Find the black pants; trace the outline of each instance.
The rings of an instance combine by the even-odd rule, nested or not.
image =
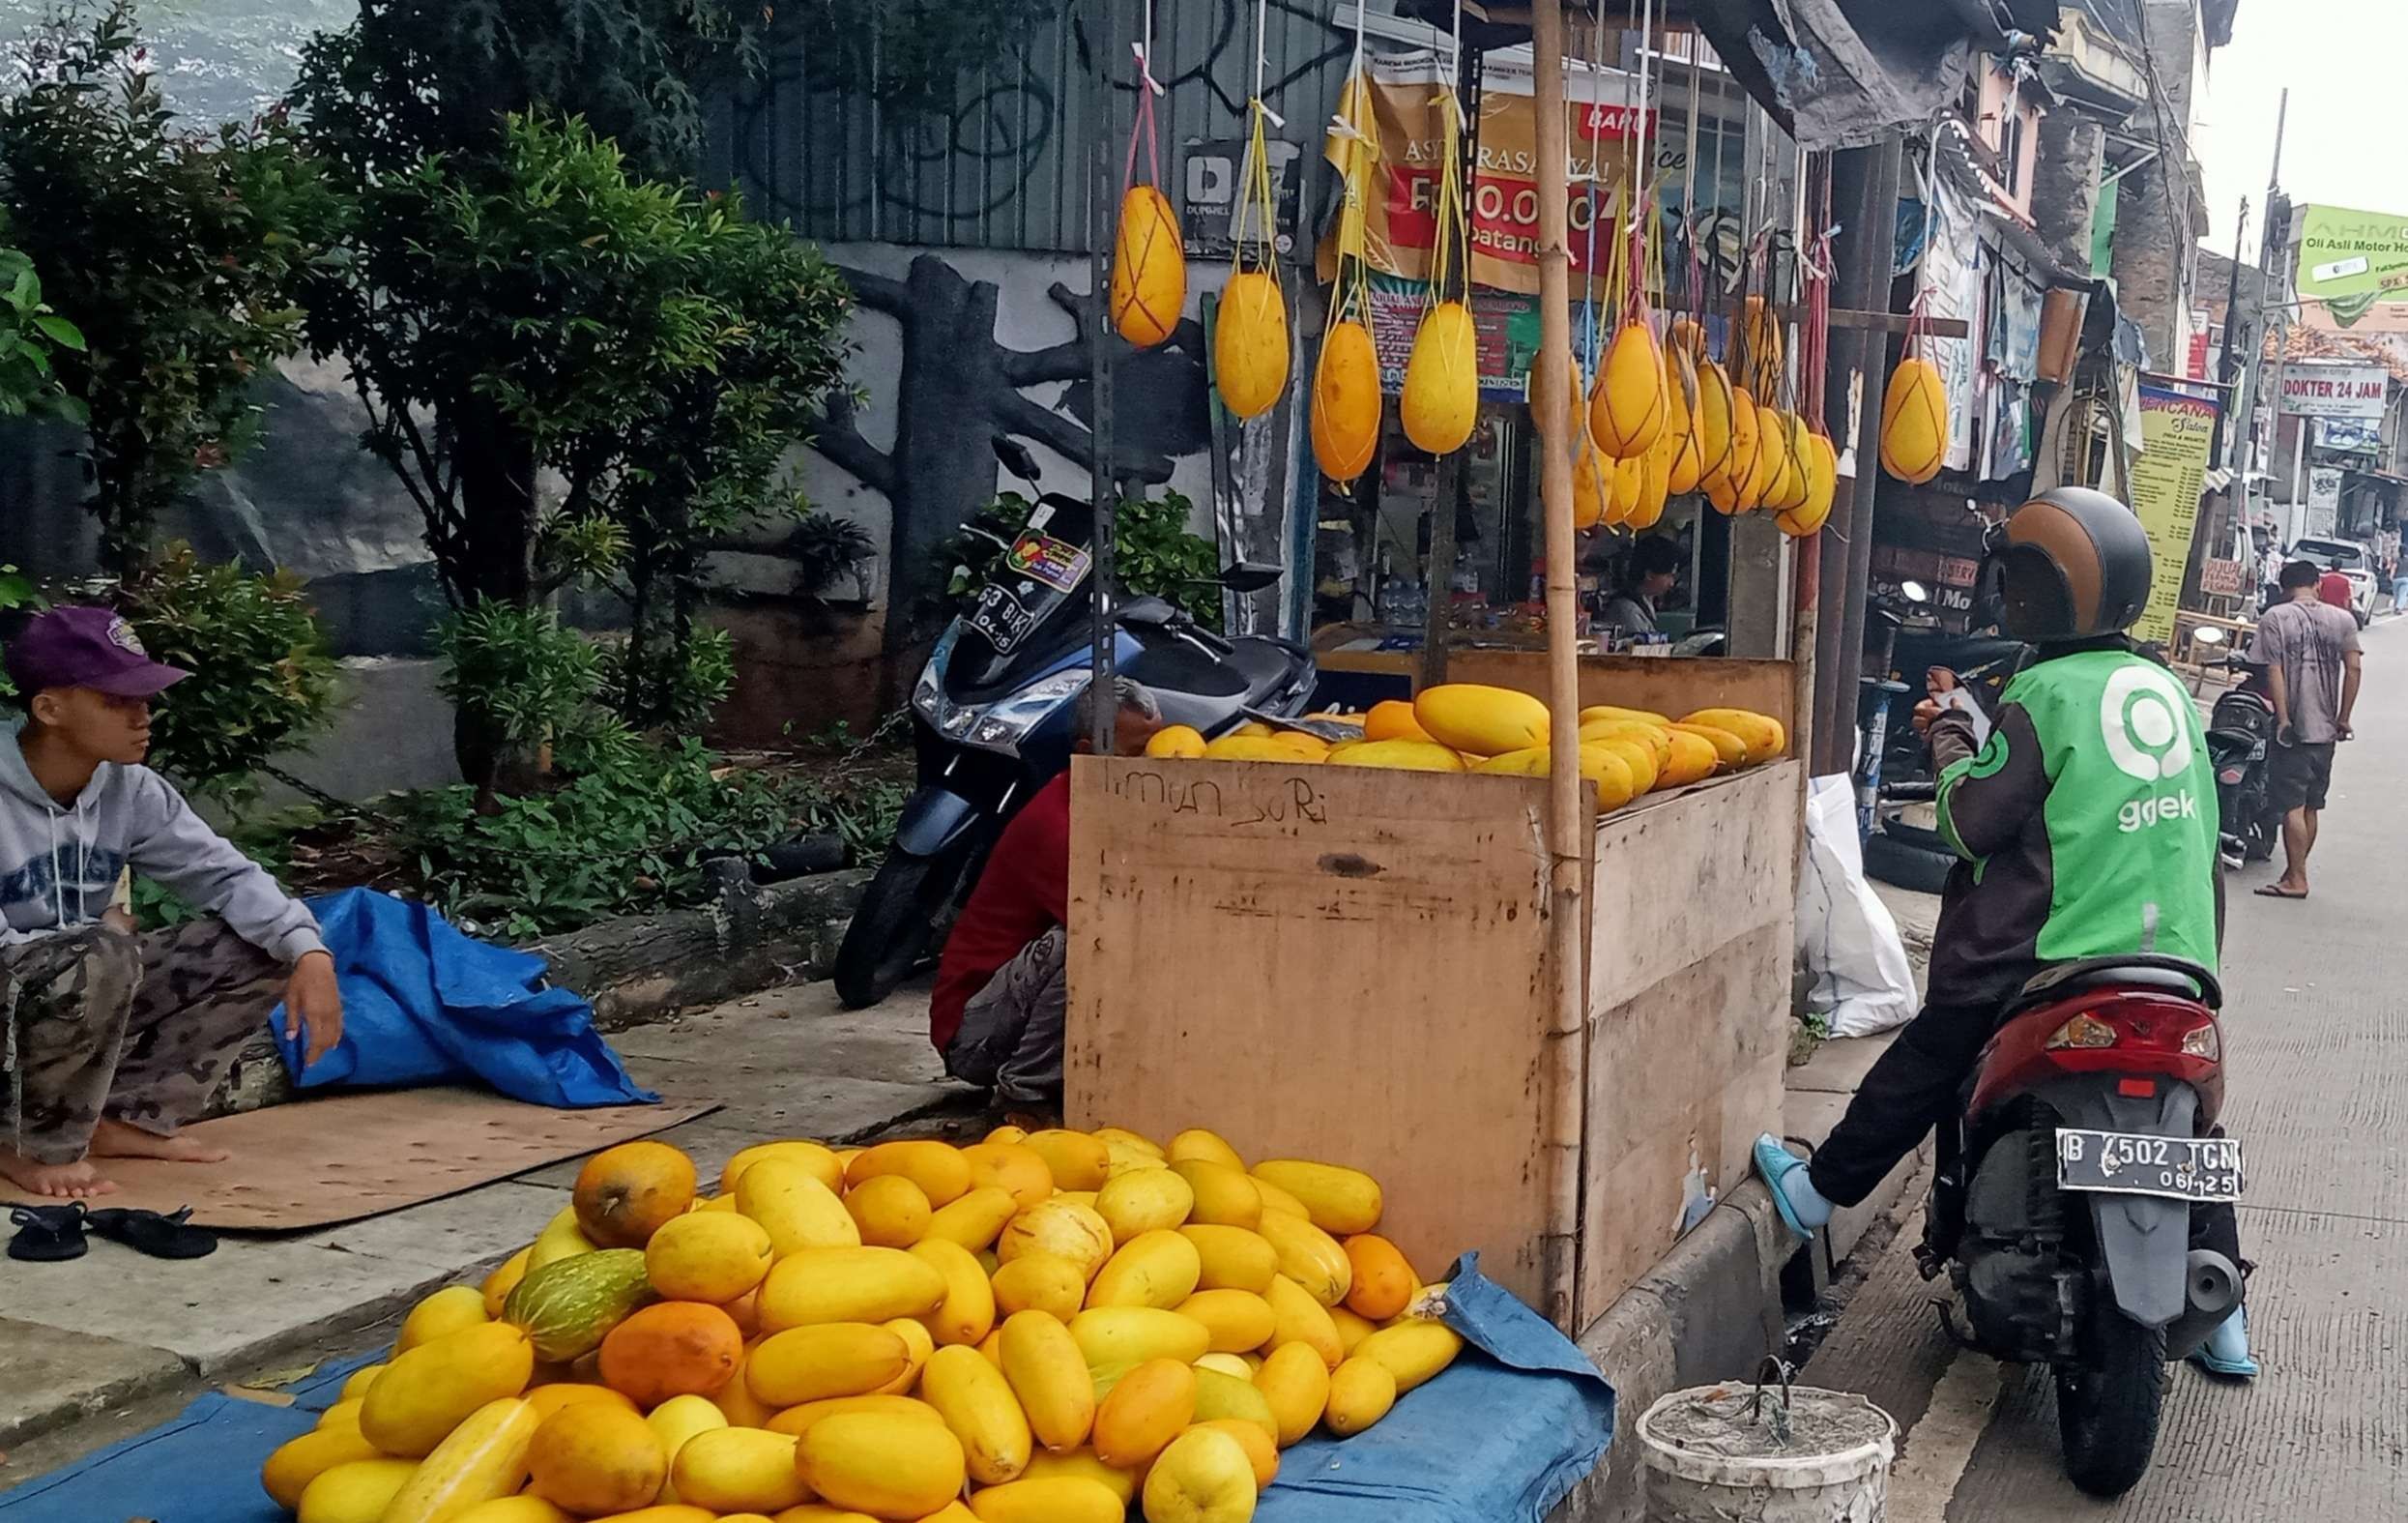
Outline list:
[[[1935,1127],[1957,1116],[1961,1088],[1995,1028],[1997,1006],[1927,1006],[1871,1068],[1839,1125],[1811,1160],[1810,1177],[1818,1193],[1840,1206],[1860,1204]]]

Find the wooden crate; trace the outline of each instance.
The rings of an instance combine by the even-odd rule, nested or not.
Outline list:
[[[1351,1162],[1378,1172],[1388,1191],[1387,1231],[1426,1274],[1474,1246],[1491,1275],[1541,1305],[1543,1243],[1578,1231],[1577,1322],[1590,1321],[1675,1241],[1693,1178],[1721,1192],[1746,1173],[1748,1138],[1778,1124],[1787,1032],[1794,856],[1801,831],[1799,765],[1785,761],[1641,803],[1600,821],[1589,869],[1582,1205],[1576,1224],[1551,1220],[1543,1147],[1543,1052],[1551,1024],[1544,780],[1283,765],[1083,758],[1074,763],[1066,1106],[1070,1126],[1122,1125],[1157,1137],[1193,1125],[1221,1130],[1247,1157],[1301,1157]]]

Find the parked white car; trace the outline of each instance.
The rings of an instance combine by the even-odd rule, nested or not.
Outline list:
[[[2304,538],[2292,544],[2287,559],[2306,559],[2327,571],[2337,571],[2349,580],[2352,591],[2352,611],[2362,630],[2371,621],[2378,588],[2372,553],[2360,542],[2335,539]]]

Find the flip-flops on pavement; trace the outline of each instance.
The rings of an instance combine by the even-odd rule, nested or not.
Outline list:
[[[9,1220],[19,1228],[8,1245],[8,1257],[26,1262],[63,1262],[82,1257],[89,1250],[85,1237],[86,1208],[79,1202],[69,1202],[60,1205],[12,1208]]]
[[[169,1215],[147,1210],[113,1208],[87,1211],[86,1217],[91,1232],[152,1257],[172,1260],[189,1260],[212,1254],[219,1242],[213,1232],[188,1224],[192,1210],[189,1206]]]

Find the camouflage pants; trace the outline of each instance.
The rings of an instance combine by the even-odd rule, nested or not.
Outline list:
[[[136,936],[94,924],[0,950],[0,1026],[6,1026],[10,1060],[0,1140],[35,1162],[57,1164],[80,1160],[102,1116],[165,1136],[201,1112],[241,1049],[281,997],[286,972],[275,959],[234,934],[221,920],[208,919]]]
[[[988,983],[965,1004],[960,1030],[942,1057],[949,1075],[993,1091],[1002,1102],[1030,1106],[1059,1106],[1062,1096],[1066,1010],[1066,931],[1058,925],[1032,941],[993,975]]]

